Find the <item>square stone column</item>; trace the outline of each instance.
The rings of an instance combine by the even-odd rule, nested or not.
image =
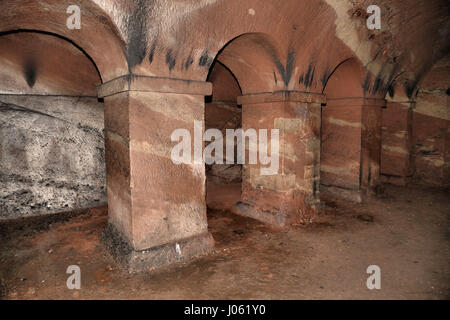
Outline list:
[[[409,101],[399,102],[387,101],[387,109],[383,109],[382,130],[381,174],[382,181],[398,185],[405,185],[413,173],[413,163],[412,159],[413,155],[412,129],[414,102]]]
[[[238,104],[242,105],[242,122],[243,130],[254,129],[258,132],[261,129],[268,129],[268,137],[272,136],[269,129],[279,129],[279,164],[278,173],[271,175],[263,175],[260,168],[269,166],[260,164],[259,157],[257,164],[243,164],[242,200],[235,206],[239,213],[276,226],[282,227],[291,223],[310,222],[320,206],[319,190],[320,176],[320,144],[321,104],[325,102],[325,97],[320,94],[307,93],[291,91],[279,91],[281,92],[245,95],[238,98]]]
[[[204,96],[211,94],[211,85],[205,82],[201,82],[149,77],[124,76],[103,84],[99,89],[99,96],[104,98],[105,106],[105,136],[108,204],[108,226],[103,234],[103,240],[115,259],[131,272],[149,270],[207,253],[213,248],[214,242],[207,228],[205,196],[205,173],[204,164],[174,164],[171,159],[171,149],[177,142],[171,142],[171,134],[176,129],[187,129],[194,138],[194,120],[204,121]]]
[[[381,128],[382,109],[386,104],[385,99],[361,98],[350,98],[327,99],[327,104],[322,111],[321,182],[323,191],[345,199],[361,202],[364,195],[371,194],[380,183]]]

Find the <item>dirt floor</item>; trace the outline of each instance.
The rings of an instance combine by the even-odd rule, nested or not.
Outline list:
[[[104,252],[99,240],[101,231],[107,223],[107,208],[91,209],[58,222],[54,217],[31,222],[0,224],[1,237],[0,258],[0,294],[2,299],[446,299],[450,298],[449,233],[450,195],[448,191],[419,187],[404,188],[388,186],[383,196],[363,204],[356,204],[335,200],[326,202],[326,207],[316,223],[306,226],[297,226],[283,230],[274,230],[254,220],[237,216],[226,210],[210,209],[208,213],[210,230],[216,242],[215,252],[208,256],[168,269],[149,274],[131,274],[116,268],[108,254]],[[381,290],[367,290],[366,283],[368,276],[366,270],[369,265],[378,265],[381,269]],[[74,264],[81,268],[81,290],[68,290],[66,268]],[[220,208],[220,196],[208,199],[212,207]],[[231,188],[224,198],[228,204],[234,198]]]

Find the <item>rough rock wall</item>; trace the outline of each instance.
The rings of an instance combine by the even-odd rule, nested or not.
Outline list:
[[[414,179],[420,183],[446,186],[450,186],[450,101],[449,97],[450,73],[450,55],[435,64],[419,87],[416,103],[413,115],[413,122],[414,164],[415,168]]]
[[[56,97],[8,95],[0,95],[0,219],[7,219],[97,206],[106,202],[103,121],[103,105],[93,98]]]

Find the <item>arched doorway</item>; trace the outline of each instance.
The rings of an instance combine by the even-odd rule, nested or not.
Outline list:
[[[0,98],[2,119],[0,128],[2,155],[0,159],[1,188],[1,219],[11,219],[48,214],[100,206],[106,204],[103,104],[97,97],[96,87],[101,83],[101,78],[96,66],[86,53],[69,40],[51,33],[35,31],[15,31],[4,33],[0,36]]]
[[[286,90],[290,82],[294,59],[293,54],[288,54],[286,64],[282,64],[276,41],[262,33],[248,33],[235,38],[226,44],[215,59],[234,75],[243,94],[237,100],[237,104],[242,106],[242,140],[244,159],[242,174],[242,187],[241,198],[234,208],[236,213],[277,226],[283,226],[303,220],[309,221],[318,204],[318,156],[320,144],[318,138],[320,127],[320,105],[323,95]],[[263,159],[269,155],[271,159]],[[255,148],[250,148],[251,143]]]
[[[211,67],[211,71],[207,79],[213,86],[212,95],[205,98],[205,130],[212,129],[218,129],[222,134],[221,142],[223,146],[222,152],[223,156],[223,163],[206,164],[206,183],[207,207],[214,209],[224,209],[233,210],[234,205],[240,200],[241,196],[242,170],[242,164],[238,164],[236,160],[237,151],[236,144],[234,146],[234,156],[232,161],[227,161],[226,144],[226,134],[227,130],[237,130],[242,128],[242,111],[241,106],[237,104],[237,99],[242,93],[238,83],[234,75],[223,64],[216,60]],[[209,143],[205,141],[205,147]]]

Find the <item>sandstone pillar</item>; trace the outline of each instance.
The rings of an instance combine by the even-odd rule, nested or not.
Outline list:
[[[381,170],[381,177],[384,182],[400,185],[405,185],[413,173],[413,163],[412,159],[413,153],[412,130],[414,102],[408,101],[401,102],[387,101],[387,108],[383,110],[382,135]]]
[[[372,193],[380,182],[381,127],[382,109],[386,104],[385,99],[363,98],[350,98],[327,99],[327,104],[322,111],[321,181],[322,190],[353,201],[361,202],[363,195]]]
[[[259,162],[255,165],[243,164],[242,200],[237,205],[237,211],[242,214],[273,225],[282,227],[290,223],[301,222],[309,222],[320,205],[319,193],[320,173],[320,142],[321,104],[325,102],[325,97],[320,94],[305,93],[292,91],[280,91],[280,92],[245,95],[238,98],[238,104],[242,105],[242,125],[244,130],[251,128],[256,130],[263,129],[279,129],[279,164],[278,173],[271,175],[261,175],[261,167],[266,167]]]
[[[99,89],[99,96],[104,98],[105,106],[105,135],[108,203],[108,225],[103,234],[103,240],[115,259],[130,271],[139,271],[148,270],[207,253],[213,246],[213,240],[207,228],[205,197],[205,173],[204,164],[174,164],[170,157],[171,148],[177,143],[171,141],[171,133],[178,128],[188,129],[193,137],[194,120],[204,121],[204,96],[211,94],[211,84],[204,82],[190,81],[150,77],[125,76],[103,84]]]

